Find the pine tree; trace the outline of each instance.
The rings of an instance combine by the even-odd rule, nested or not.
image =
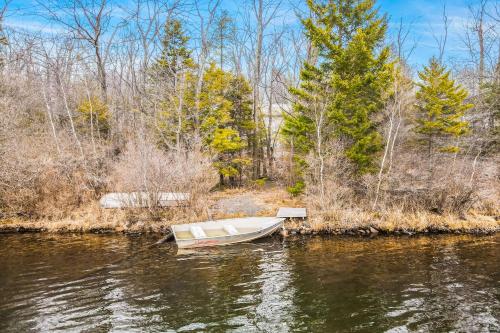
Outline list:
[[[253,121],[251,91],[249,82],[242,76],[233,76],[230,84],[230,88],[226,98],[232,102],[232,108],[230,113],[232,119],[228,125],[232,128],[236,130],[241,139],[242,145],[241,149],[236,152],[231,158],[233,166],[238,170],[238,174],[229,177],[231,185],[241,184],[243,175],[248,168],[252,165],[251,151],[250,146],[253,141],[254,129],[255,125]]]
[[[231,128],[217,128],[214,132],[210,143],[210,147],[217,155],[217,159],[214,163],[214,166],[219,170],[220,185],[224,185],[224,177],[229,177],[231,185],[236,185],[235,178],[241,175],[241,169],[243,165],[248,165],[249,160],[238,157],[239,152],[245,147],[245,143],[241,139],[237,131]]]
[[[165,24],[163,37],[161,43],[163,48],[159,57],[150,70],[151,77],[155,84],[154,87],[160,87],[160,91],[154,94],[163,95],[160,103],[161,111],[157,115],[156,126],[157,134],[159,138],[159,144],[166,149],[170,149],[174,148],[180,150],[182,146],[188,145],[186,136],[190,129],[189,105],[189,98],[194,82],[194,78],[192,72],[195,67],[194,63],[190,56],[191,52],[188,47],[189,37],[185,35],[180,20],[168,20]]]
[[[184,32],[180,20],[173,20],[169,20],[165,23],[164,34],[161,41],[162,49],[161,55],[158,60],[155,67],[162,70],[164,74],[170,77],[174,77],[179,71],[193,64],[190,57],[191,53],[187,45],[189,39]]]
[[[500,118],[500,59],[496,67],[494,76],[491,80],[484,82],[481,86],[481,91],[483,106],[483,108],[487,110],[486,112],[488,119],[488,126],[490,134],[488,139],[491,151],[497,151],[500,143],[500,128],[499,124]]]
[[[211,143],[216,129],[226,127],[231,121],[231,111],[233,106],[231,101],[226,97],[230,89],[231,78],[232,78],[230,73],[225,72],[216,66],[215,63],[211,63],[209,67],[204,73],[202,90],[200,96],[200,111],[202,120],[200,125],[202,138],[207,145]]]
[[[227,11],[223,10],[217,18],[217,20],[213,34],[213,38],[216,44],[217,51],[219,59],[219,65],[221,69],[224,69],[225,55],[225,51],[230,45],[230,40],[234,33],[234,29],[235,29],[233,20]]]
[[[415,131],[421,135],[422,141],[426,146],[429,160],[429,171],[432,175],[432,155],[437,147],[440,152],[458,152],[459,148],[453,145],[448,144],[446,138],[457,138],[465,134],[469,131],[469,123],[463,119],[465,112],[470,109],[473,105],[464,102],[467,96],[467,91],[455,82],[450,76],[450,71],[440,64],[436,58],[432,58],[427,66],[418,74],[421,82],[417,84],[420,88],[416,95],[417,104],[416,105],[417,115]]]
[[[249,100],[250,89],[248,83],[239,77],[235,77],[230,73],[224,71],[212,63],[204,75],[202,91],[200,95],[200,108],[202,116],[201,131],[204,144],[209,147],[216,156],[214,166],[218,169],[220,177],[220,184],[223,185],[225,177],[229,177],[231,185],[235,185],[237,177],[241,178],[243,167],[249,165],[251,160],[242,155],[244,149],[248,147],[248,132],[252,130],[251,111]],[[241,136],[246,136],[247,140],[243,140]]]
[[[291,89],[291,93],[296,97],[293,114],[285,117],[284,134],[288,142],[293,138],[295,151],[302,155],[313,149],[319,155],[318,143],[327,143],[334,135],[341,138],[345,147],[345,155],[352,163],[354,172],[359,175],[376,170],[377,159],[382,147],[382,138],[379,132],[377,117],[383,110],[387,89],[391,83],[393,63],[390,59],[389,48],[383,45],[387,26],[387,18],[379,16],[373,0],[331,0],[326,3],[313,0],[307,0],[311,14],[310,18],[303,20],[307,36],[318,53],[317,59],[313,62],[304,64],[301,73],[301,86],[297,89]],[[318,122],[319,104],[326,109],[326,118]],[[321,136],[318,140],[315,132],[321,128]]]
[[[230,114],[231,118],[230,126],[237,130],[241,138],[245,140],[247,144],[252,141],[253,130],[255,126],[252,115],[252,109],[251,90],[249,82],[242,76],[232,76],[228,92],[226,98],[231,101],[232,105]]]
[[[320,70],[308,63],[305,63],[300,74],[301,83],[299,88],[290,88],[291,94],[295,96],[297,101],[293,106],[292,115],[284,114],[284,125],[281,132],[293,150],[293,157],[294,161],[293,170],[290,170],[292,177],[293,186],[289,187],[288,191],[294,195],[300,194],[304,187],[304,182],[302,175],[307,166],[304,158],[312,149],[315,157],[321,159],[322,152],[321,147],[333,136],[333,131],[327,118],[327,108],[329,104],[330,91],[329,82]]]

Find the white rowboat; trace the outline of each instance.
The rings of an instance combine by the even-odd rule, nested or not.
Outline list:
[[[189,248],[227,245],[237,243],[246,242],[267,236],[271,234],[283,226],[284,218],[268,217],[250,217],[246,218],[237,218],[187,224],[172,225],[172,230],[177,244],[179,248]]]

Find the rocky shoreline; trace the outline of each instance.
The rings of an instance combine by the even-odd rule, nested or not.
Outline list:
[[[315,229],[305,224],[300,226],[287,226],[282,230],[280,230],[279,235],[284,238],[293,238],[305,236],[343,236],[362,237],[389,236],[400,236],[404,235],[408,236],[421,235],[444,234],[468,234],[483,235],[494,234],[500,231],[500,227],[494,228],[480,228],[466,229],[462,228],[458,229],[441,227],[431,227],[421,230],[410,230],[404,229],[386,230],[372,226],[368,226],[356,228],[333,228],[327,227],[319,229]],[[0,234],[27,233],[80,233],[103,234],[123,234],[127,235],[156,234],[163,235],[169,232],[169,226],[161,226],[158,228],[126,229],[118,227],[98,227],[78,230],[77,228],[68,229],[50,230],[46,227],[40,227],[16,225],[0,225]]]
[[[389,230],[378,229],[372,226],[366,227],[349,229],[333,228],[327,228],[319,230],[315,230],[306,226],[302,226],[298,228],[287,228],[284,230],[280,231],[280,235],[285,238],[297,236],[335,235],[340,236],[350,236],[357,237],[361,236],[368,237],[373,237],[378,235],[383,236],[399,236],[404,235],[408,236],[438,234],[471,234],[484,235],[493,234],[499,232],[500,228],[490,229],[480,229],[476,228],[472,229],[433,228],[427,228],[423,230],[407,230],[405,229]]]

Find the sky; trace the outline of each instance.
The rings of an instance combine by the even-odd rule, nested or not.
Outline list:
[[[444,27],[442,18],[443,6],[445,5],[448,18],[448,37],[445,52],[445,59],[457,59],[465,56],[466,50],[463,40],[463,35],[467,20],[470,16],[468,5],[478,5],[479,0],[377,0],[381,13],[387,13],[389,20],[389,39],[396,35],[401,18],[409,31],[407,42],[407,51],[413,50],[409,56],[409,64],[419,67],[427,63],[429,58],[438,54],[437,43],[435,37],[439,38],[443,37]],[[46,23],[41,18],[29,14],[37,5],[37,0],[11,0],[9,12],[3,24],[8,27],[57,32],[57,27]],[[292,8],[294,4],[300,4],[301,0],[282,0],[283,9],[280,19],[291,25],[300,24]],[[231,13],[241,8],[239,0],[222,0],[222,8],[226,9]],[[121,5],[130,0],[113,0]],[[500,0],[490,0],[491,4]],[[209,0],[198,0],[202,2]]]

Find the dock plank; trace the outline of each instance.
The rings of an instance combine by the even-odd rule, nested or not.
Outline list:
[[[285,218],[305,218],[307,217],[306,208],[300,208],[284,207],[280,207],[276,216],[278,217]]]

